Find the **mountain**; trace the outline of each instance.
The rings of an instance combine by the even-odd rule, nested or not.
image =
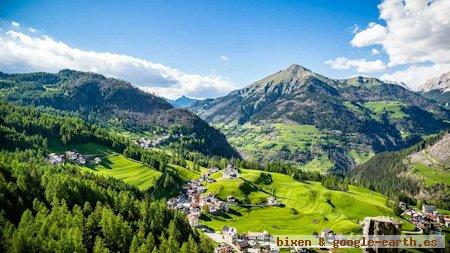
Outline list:
[[[230,157],[237,155],[221,133],[187,110],[175,108],[164,99],[145,92],[125,81],[106,77],[99,74],[69,70],[62,70],[56,74],[46,73],[10,74],[0,73],[0,94],[6,100],[17,104],[50,107],[62,111],[76,113],[89,121],[109,127],[117,127],[128,131],[143,132],[152,132],[157,135],[167,135],[168,133],[183,134],[183,138],[175,141],[180,145],[189,149],[196,150],[208,155],[218,155]]]
[[[269,76],[242,89],[233,91],[226,96],[197,102],[190,109],[208,122],[220,128],[227,136],[230,143],[236,147],[244,157],[262,160],[284,160],[316,169],[323,167],[330,168],[335,171],[344,171],[358,163],[367,160],[373,153],[405,147],[420,140],[421,135],[438,132],[448,127],[444,120],[449,118],[449,112],[422,96],[394,83],[387,83],[374,78],[360,77],[338,80],[328,78],[299,65],[294,64],[286,69]]]
[[[350,174],[351,179],[355,183],[386,194],[393,198],[412,203],[416,201],[421,201],[436,205],[441,208],[446,209],[450,208],[450,134],[447,132],[434,136],[411,147],[400,151],[388,152],[377,154],[364,164],[357,166]]]
[[[197,99],[189,98],[184,95],[179,98],[175,100],[168,100],[169,103],[175,107],[180,108],[186,108],[191,106],[198,101],[200,101]]]
[[[450,71],[440,76],[429,80],[420,87],[420,91],[424,96],[429,98],[435,100],[440,103],[446,108],[450,108]]]

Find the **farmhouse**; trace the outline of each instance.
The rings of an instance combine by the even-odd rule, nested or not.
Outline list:
[[[230,227],[224,226],[221,232],[223,237],[225,241],[231,244],[235,244],[234,243],[238,238],[237,229],[233,227]]]
[[[96,157],[93,159],[93,164],[97,164],[101,163],[102,160],[100,159],[102,158]]]
[[[64,157],[60,155],[58,155],[54,153],[50,153],[48,156],[48,158],[52,164],[58,164],[64,162]]]
[[[270,206],[278,205],[279,204],[275,197],[271,196],[267,199],[267,204]]]

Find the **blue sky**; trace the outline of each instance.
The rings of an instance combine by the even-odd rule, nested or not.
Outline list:
[[[201,82],[208,82],[208,77],[230,83],[217,91],[208,92],[208,85],[198,85],[193,89],[178,87],[190,96],[198,97],[215,96],[225,93],[227,89],[242,87],[294,63],[302,65],[324,75],[336,78],[344,78],[358,74],[377,76],[407,67],[414,63],[403,63],[399,66],[385,67],[390,55],[383,52],[384,44],[379,42],[361,46],[356,46],[349,44],[355,36],[353,28],[359,26],[359,32],[369,27],[371,22],[386,26],[385,20],[379,19],[380,11],[377,6],[381,1],[315,1],[57,1],[5,1],[0,9],[0,14],[3,30],[7,31],[12,30],[35,38],[46,36],[57,42],[62,42],[72,48],[90,52],[106,52],[129,56],[165,66],[189,74],[189,77],[170,77],[171,83],[177,83],[179,79],[190,80],[197,75],[202,77]],[[367,61],[382,60],[383,66],[367,71],[357,71],[358,62],[333,62],[338,57],[349,59],[363,59]],[[40,70],[39,66],[15,67],[0,62],[3,71]],[[161,89],[149,89],[165,96],[178,96],[174,89],[166,89],[170,84],[163,84]],[[158,80],[144,77],[133,82],[150,82]],[[140,86],[151,87],[152,83],[136,83]],[[371,50],[375,48],[381,53],[372,56]],[[427,65],[431,62],[427,60],[418,63]],[[44,65],[42,70],[52,70],[56,67],[47,69]],[[32,34],[29,28],[39,31]],[[103,74],[115,76],[116,72]],[[10,25],[14,20],[19,26]],[[117,77],[128,78],[118,73]]]

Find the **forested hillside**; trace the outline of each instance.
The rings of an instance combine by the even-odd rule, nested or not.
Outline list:
[[[0,226],[0,251],[5,252],[203,252],[212,252],[212,246],[210,242],[192,230],[183,214],[167,210],[164,201],[152,199],[149,192],[144,192],[129,184],[111,177],[98,176],[80,169],[79,165],[72,163],[50,164],[46,157],[50,143],[59,142],[64,146],[92,142],[104,145],[128,155],[136,154],[137,147],[133,148],[132,143],[123,137],[117,136],[98,126],[88,124],[81,119],[73,116],[59,115],[38,109],[13,105],[2,102],[0,106]],[[141,152],[142,160],[151,167],[164,171],[167,158],[158,152]],[[166,187],[173,188],[172,184]]]
[[[18,104],[48,107],[61,111],[73,113],[92,123],[104,126],[121,128],[126,130],[154,132],[158,135],[176,134],[184,137],[172,141],[185,148],[199,151],[207,155],[217,155],[230,157],[237,155],[221,133],[187,110],[175,108],[162,98],[144,92],[124,81],[112,78],[107,78],[98,74],[68,70],[62,70],[56,74],[46,73],[14,74],[0,73],[0,96],[7,100]]]
[[[442,150],[445,152],[439,155],[440,159],[446,157],[444,153],[449,153],[450,147],[447,141],[443,142],[443,140],[448,140],[448,133],[443,133],[430,138],[404,150],[377,154],[364,164],[358,166],[350,173],[352,181],[357,184],[385,194],[392,198],[401,200],[410,203],[423,202],[435,205],[445,209],[450,209],[450,165],[447,160],[439,162],[428,164],[423,160],[419,160],[418,154],[425,154],[427,158],[437,161],[426,151],[431,148]]]

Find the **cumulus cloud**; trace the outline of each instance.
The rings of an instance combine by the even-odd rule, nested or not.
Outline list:
[[[436,63],[450,63],[450,1],[446,0],[436,0],[432,1],[418,0],[384,0],[378,7],[380,11],[380,19],[384,20],[387,25],[382,25],[374,23],[370,23],[368,27],[356,34],[350,43],[356,47],[363,47],[377,44],[382,45],[389,57],[389,66],[405,64],[423,63],[428,61]]]
[[[28,31],[32,33],[36,33],[37,31],[37,29],[31,27],[27,29],[29,30]]]
[[[235,88],[233,83],[228,79],[215,75],[207,75],[191,74],[157,63],[142,59],[116,53],[88,51],[72,47],[62,42],[47,36],[31,35],[16,31],[11,30],[0,33],[0,70],[10,72],[20,72],[43,71],[55,72],[64,68],[101,73],[108,76],[124,79],[129,81],[143,89],[171,99],[183,95],[199,98],[221,96]]]
[[[423,85],[429,78],[437,77],[446,72],[450,71],[450,64],[434,64],[427,66],[423,66],[411,65],[406,69],[387,74],[383,74],[381,78],[384,80],[388,80],[398,82],[403,82],[407,84],[411,89],[416,90],[420,89],[421,85]]]
[[[12,20],[11,25],[15,27],[20,27],[20,24],[18,22],[13,21]]]
[[[388,57],[388,61],[386,71],[395,71],[390,73],[385,73],[381,78],[407,83],[411,88],[416,89],[428,79],[449,71],[450,59],[450,0],[385,0],[378,5],[380,22],[372,22],[364,29],[358,31],[350,42],[351,46],[359,48],[380,45]],[[381,52],[376,49],[372,49],[370,54],[375,55]],[[343,66],[352,66],[351,63]]]
[[[359,73],[367,73],[378,72],[382,71],[386,69],[386,65],[380,60],[379,59],[374,61],[368,61],[364,59],[359,59],[351,60],[344,57],[340,57],[333,60],[329,60],[324,63],[332,67],[330,68],[343,70],[355,68]]]

